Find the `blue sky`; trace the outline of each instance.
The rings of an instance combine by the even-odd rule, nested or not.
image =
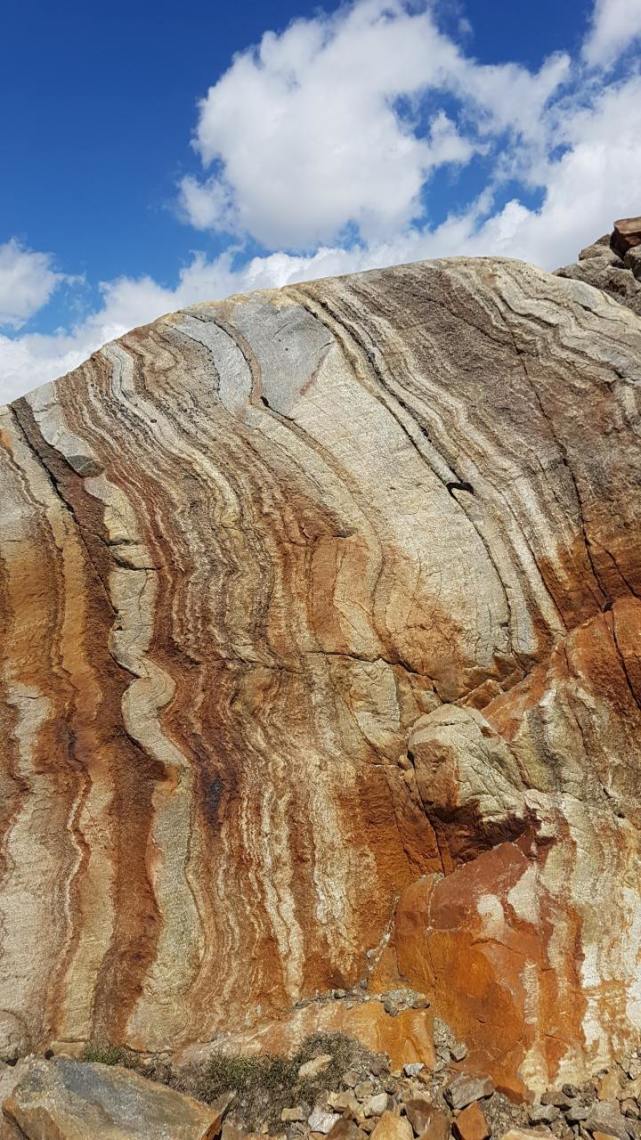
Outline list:
[[[191,3],[187,8],[162,0],[95,5],[9,0],[4,12],[0,68],[2,131],[0,194],[0,397],[11,397],[74,366],[103,341],[179,305],[243,289],[424,257],[471,253],[523,256],[549,268],[572,258],[580,245],[608,228],[614,216],[641,212],[641,51],[641,0],[359,0],[349,5]]]

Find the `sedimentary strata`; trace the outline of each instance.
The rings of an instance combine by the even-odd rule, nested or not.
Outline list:
[[[408,984],[432,1003],[409,1014],[419,1057],[422,1030],[437,1013],[468,1047],[468,1066],[518,1094],[586,1076],[637,1041],[640,1014],[641,563],[639,430],[641,319],[582,281],[549,275],[515,261],[465,258],[401,267],[202,305],[168,316],[104,348],[75,372],[0,411],[0,698],[2,813],[0,1024],[3,1054],[103,1040],[142,1051],[170,1051],[225,1038],[269,1047],[270,1031],[287,1043],[314,1027],[310,1006],[338,988],[362,994],[324,1014],[326,1028],[357,1029],[383,1050],[399,1028],[375,994]]]

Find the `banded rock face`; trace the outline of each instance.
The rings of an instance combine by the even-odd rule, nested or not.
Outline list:
[[[596,289],[506,260],[454,260],[408,266],[202,305],[162,319],[103,349],[75,372],[0,411],[0,697],[2,816],[0,1023],[4,1052],[98,1039],[154,1052],[215,1040],[265,1044],[314,1027],[314,996],[367,979],[370,993],[404,983],[428,994],[433,1009],[408,1013],[416,1039],[436,1012],[468,1046],[468,1066],[519,1092],[595,1071],[638,1038],[641,1010],[641,675],[640,318]],[[378,1048],[398,1021],[370,1002]],[[323,1007],[323,1026],[345,1027],[341,1012]]]

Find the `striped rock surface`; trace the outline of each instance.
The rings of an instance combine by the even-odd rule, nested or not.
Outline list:
[[[343,1026],[340,1011],[312,999],[366,981],[370,993],[405,983],[429,995],[430,1011],[410,1010],[403,1034],[420,1036],[436,1012],[468,1046],[468,1065],[518,1093],[592,1072],[637,1041],[641,1019],[641,455],[639,446],[641,319],[595,289],[511,261],[458,259],[400,267],[196,306],[132,332],[69,375],[0,410],[0,729],[2,852],[0,894],[0,1052],[97,1040],[158,1052],[216,1040],[287,1043],[297,1030]],[[360,1030],[384,1047],[399,1023],[375,1000],[359,1006]]]

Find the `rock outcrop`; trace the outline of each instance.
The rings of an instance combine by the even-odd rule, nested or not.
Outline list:
[[[641,217],[617,221],[612,234],[606,234],[580,252],[577,263],[557,270],[558,275],[582,281],[604,291],[641,316]]]
[[[507,260],[461,258],[378,271],[195,306],[132,332],[67,376],[0,410],[0,700],[2,807],[0,1054],[105,1041],[144,1052],[175,1051],[211,1041],[258,1049],[293,1043],[323,1016],[325,1028],[355,1031],[383,1050],[405,1017],[418,1047],[400,1061],[432,1061],[431,1018],[438,1014],[468,1050],[463,1066],[519,1096],[587,1076],[638,1043],[641,1011],[641,481],[640,468],[641,319],[596,288]],[[378,997],[405,986],[426,998],[401,1011]]]

